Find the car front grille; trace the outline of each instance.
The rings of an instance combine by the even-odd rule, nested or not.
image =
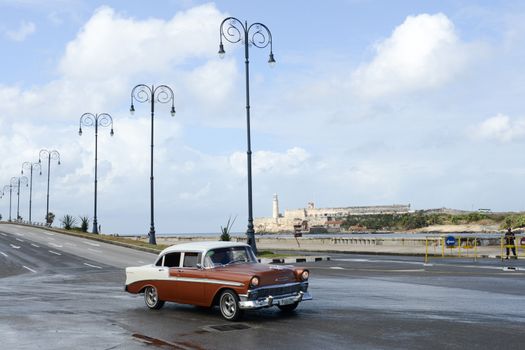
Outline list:
[[[302,291],[306,292],[308,285],[305,283],[296,283],[298,284],[286,285],[277,285],[274,287],[264,287],[257,289],[251,291],[249,298],[252,299],[264,298],[270,296],[276,297],[293,294],[296,294]]]

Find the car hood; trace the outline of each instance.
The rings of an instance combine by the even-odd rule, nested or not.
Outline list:
[[[259,286],[263,286],[296,282],[296,276],[293,268],[289,266],[283,266],[269,265],[257,263],[252,263],[250,264],[234,264],[222,267],[217,267],[212,270],[216,273],[228,278],[233,278],[236,276],[244,282],[248,282],[254,276],[258,276],[260,281]]]

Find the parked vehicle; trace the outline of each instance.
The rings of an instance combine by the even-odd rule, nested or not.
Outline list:
[[[244,310],[257,309],[276,306],[283,312],[290,312],[296,309],[301,301],[313,299],[308,292],[308,283],[309,273],[307,269],[288,266],[267,265],[259,263],[249,245],[243,243],[225,242],[197,242],[170,246],[160,253],[155,263],[143,266],[126,268],[126,283],[125,290],[130,293],[144,293],[144,300],[149,309],[160,309],[166,301],[209,307],[218,305],[222,315],[225,319],[233,321],[240,318]]]

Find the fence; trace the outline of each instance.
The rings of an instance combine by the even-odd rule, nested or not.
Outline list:
[[[494,237],[486,236],[458,235],[454,235],[434,237],[426,237],[425,242],[425,263],[429,262],[430,257],[451,258],[473,258],[475,262],[478,258],[491,257],[496,258],[499,252],[499,257],[503,260],[505,248],[515,249],[516,253],[516,259],[520,256],[525,256],[525,236],[522,234],[517,235],[513,245],[506,245],[504,235]],[[480,249],[484,251],[480,255]]]

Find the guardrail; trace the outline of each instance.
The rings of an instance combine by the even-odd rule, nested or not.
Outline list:
[[[6,220],[4,221],[0,221],[0,222],[5,223],[21,224],[26,225],[34,226],[39,227],[51,227],[51,226],[43,222],[34,222],[36,221],[30,222],[26,220]]]
[[[468,235],[470,236],[453,235],[434,237],[425,237],[425,264],[429,262],[430,257],[451,258],[473,258],[475,262],[478,258],[489,257],[498,257],[493,255],[489,256],[487,255],[479,254],[479,247],[486,246],[488,242],[490,246],[500,246],[500,258],[504,259],[504,248],[515,249],[517,259],[520,255],[520,249],[524,251],[521,255],[525,255],[525,235],[522,234],[516,235],[513,245],[507,245],[504,234],[497,238],[488,240],[484,237]]]
[[[434,248],[433,256],[437,256],[443,258],[447,257],[460,258],[462,257],[473,258],[475,262],[480,256],[478,254],[478,248],[481,244],[481,238],[476,236],[456,236],[448,235],[450,236],[430,237],[426,237],[425,242],[425,264],[428,264],[430,256],[429,251],[430,246]]]

